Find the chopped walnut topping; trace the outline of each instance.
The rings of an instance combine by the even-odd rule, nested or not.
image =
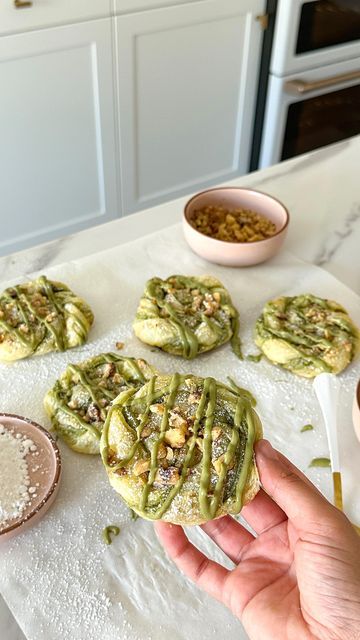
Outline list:
[[[87,414],[91,421],[95,422],[100,420],[100,411],[98,407],[97,407],[95,403],[93,403],[89,405],[87,412]]]
[[[115,345],[116,347],[116,349],[121,350],[124,348],[124,342],[117,341]]]
[[[170,447],[166,447],[166,458],[168,461],[172,461],[174,457],[174,452],[172,448]]]
[[[196,440],[196,444],[201,451],[203,451],[203,439],[199,437],[197,437]]]
[[[163,459],[167,457],[167,449],[164,443],[162,441],[159,446],[157,455],[157,459]]]
[[[103,378],[107,378],[112,377],[116,370],[115,364],[113,363],[108,363],[104,366],[103,373]]]
[[[78,406],[77,402],[73,399],[71,399],[68,403],[68,407],[71,409],[77,409],[78,407]]]
[[[212,433],[212,438],[213,440],[217,440],[220,436],[222,432],[222,429],[219,427],[214,427],[212,430],[211,435]]]
[[[175,467],[168,467],[166,470],[160,467],[157,471],[155,477],[155,483],[162,485],[175,485],[179,479],[179,470]]]
[[[209,316],[211,316],[219,307],[220,306],[218,301],[216,301],[212,295],[206,292],[205,297],[203,304],[204,308],[205,308],[204,315]]]
[[[186,424],[179,428],[172,428],[168,429],[165,433],[165,442],[174,448],[181,448],[185,444],[186,440],[187,430],[187,425]]]
[[[151,406],[150,404],[150,409],[151,413],[157,414],[159,415],[163,415],[165,410],[165,405],[161,404],[152,404]]]
[[[29,327],[24,323],[23,323],[19,325],[19,330],[24,333],[29,333]]]
[[[225,458],[225,454],[223,454],[218,458],[212,462],[213,466],[215,469],[217,474],[220,475],[223,461],[224,463]],[[235,463],[234,457],[227,466],[228,470],[233,468]]]
[[[187,429],[187,421],[183,416],[178,413],[179,409],[180,408],[176,407],[174,409],[169,412],[169,424],[172,428],[173,427],[180,429],[184,429],[183,428]]]
[[[192,393],[190,393],[188,397],[188,403],[190,404],[194,404],[198,403],[200,398],[200,394],[196,392]]]
[[[200,309],[203,299],[204,298],[200,295],[196,295],[193,300],[192,307],[194,311],[198,311]]]
[[[57,313],[55,312],[53,312],[49,314],[45,317],[46,322],[51,323],[56,319],[57,315]]]
[[[143,429],[141,433],[141,438],[146,438],[151,435],[152,430],[150,426],[148,425],[146,425]]]
[[[134,465],[133,470],[134,475],[139,476],[143,473],[148,471],[150,468],[150,460],[148,459],[141,459],[136,461]]]

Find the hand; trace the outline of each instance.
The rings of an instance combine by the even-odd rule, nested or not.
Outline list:
[[[236,565],[231,571],[209,559],[190,543],[181,527],[160,521],[156,523],[156,531],[168,554],[182,571],[200,587],[226,605],[242,622],[251,640],[360,640],[360,539],[345,516],[328,502],[304,475],[266,441],[262,440],[256,445],[256,460],[263,488],[249,505],[245,506],[241,513],[257,535],[253,535],[234,519],[228,516],[203,524],[202,528]]]

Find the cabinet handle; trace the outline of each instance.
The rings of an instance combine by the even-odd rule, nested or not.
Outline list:
[[[31,7],[33,3],[32,1],[26,0],[14,0],[14,5],[16,9]]]
[[[303,94],[320,89],[337,85],[341,83],[353,80],[360,79],[360,70],[342,74],[320,80],[311,82],[307,82],[300,79],[296,79],[288,81],[284,85],[286,92],[295,95]]]

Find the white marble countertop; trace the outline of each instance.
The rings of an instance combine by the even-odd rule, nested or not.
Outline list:
[[[252,187],[275,196],[287,206],[290,212],[290,223],[285,248],[304,260],[324,268],[360,295],[360,172],[360,135],[347,140],[234,180],[228,185]],[[147,210],[16,254],[0,258],[0,281],[19,278],[34,271],[43,270],[52,265],[58,264],[127,242],[137,237],[181,221],[182,209],[189,196]],[[0,638],[7,640],[24,640],[24,637],[0,596]]]

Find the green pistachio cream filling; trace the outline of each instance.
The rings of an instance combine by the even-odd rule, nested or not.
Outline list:
[[[134,323],[134,331],[138,338],[146,343],[187,359],[193,359],[200,353],[214,348],[230,340],[232,347],[238,357],[242,359],[240,340],[238,336],[239,326],[239,317],[228,292],[218,280],[210,276],[189,277],[179,275],[175,275],[163,280],[156,277],[149,280],[146,285],[144,293],[139,305]]]
[[[100,354],[90,359],[77,364],[70,364],[44,398],[44,407],[51,420],[53,429],[75,450],[85,453],[99,453],[99,442],[103,426],[112,401],[123,391],[129,389],[138,389],[153,375],[154,370],[145,360],[122,356],[110,352]]]
[[[261,436],[261,423],[253,408],[252,396],[232,383],[228,386],[213,379],[175,373],[171,376],[155,375],[138,391],[128,390],[119,395],[109,412],[101,437],[101,455],[112,485],[135,512],[146,519],[164,519],[176,523],[197,524],[226,513],[238,514],[244,503],[256,494],[259,485],[253,454],[254,441]]]
[[[322,372],[339,373],[350,363],[354,356],[359,342],[359,332],[342,306],[335,302],[309,294],[292,297],[281,297],[267,303],[255,325],[255,341],[268,359],[293,372],[306,377],[313,377]]]

